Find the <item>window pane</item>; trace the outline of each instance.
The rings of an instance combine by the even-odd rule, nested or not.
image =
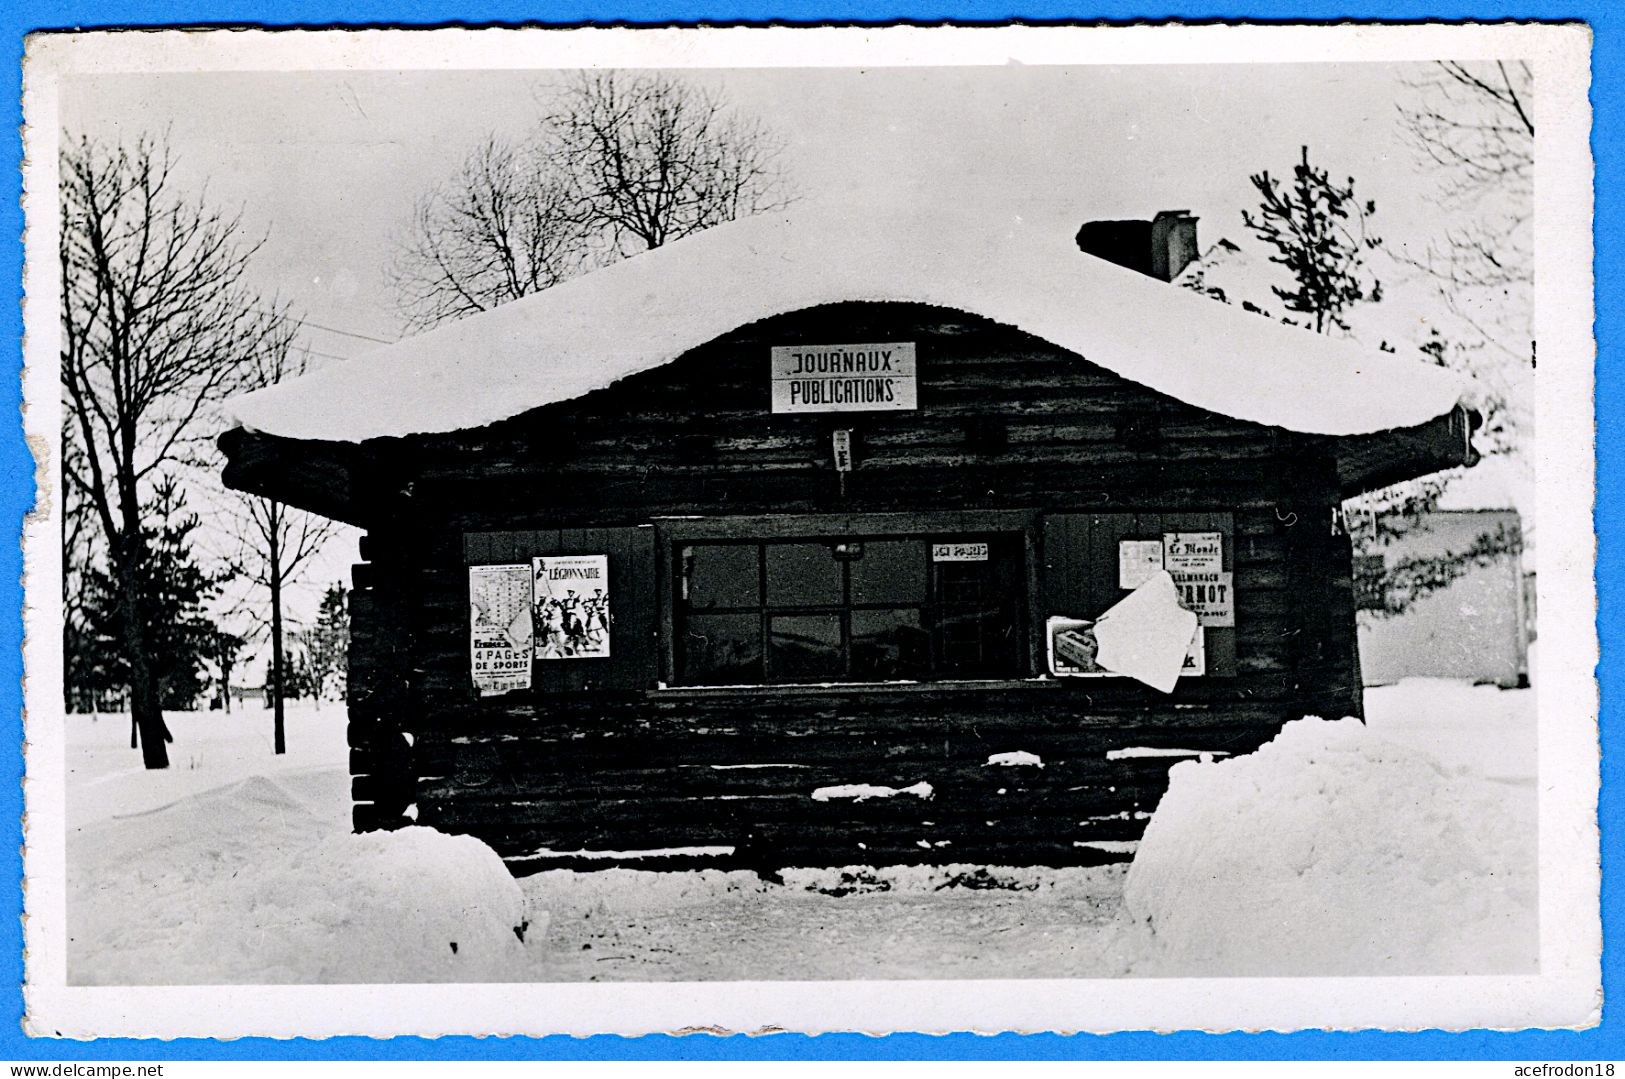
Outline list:
[[[750,607],[760,605],[758,547],[754,544],[713,545],[687,547],[688,599],[691,608]]]
[[[683,665],[682,680],[691,684],[725,684],[763,682],[759,616],[752,614],[695,614],[688,618],[682,642]]]
[[[940,562],[935,564],[937,572],[939,600],[946,603],[974,603],[983,599],[988,582],[990,562]]]
[[[851,601],[855,604],[921,604],[927,600],[927,563],[928,547],[924,540],[873,540],[865,542],[863,556],[851,562]]]
[[[826,542],[769,544],[766,549],[767,602],[769,606],[831,606],[843,603],[841,563],[835,560],[831,547]]]
[[[934,561],[931,536],[849,536],[843,557],[838,558],[831,539],[713,541],[681,546],[687,601],[678,605],[675,680],[687,684],[741,684],[1009,677],[1020,673],[1025,646],[1021,638],[1024,583],[1020,542],[1007,536],[958,534],[955,543],[987,543],[986,561]]]
[[[854,611],[851,616],[852,634],[852,673],[855,678],[881,680],[928,677],[929,673],[929,635],[924,628],[920,611],[916,609]]]
[[[990,676],[1010,673],[1014,668],[1016,652],[1016,621],[1009,605],[995,603],[975,606],[945,606],[939,611],[936,628],[940,673],[962,676]]]
[[[845,672],[841,643],[841,620],[838,614],[774,616],[769,619],[769,647],[771,676],[776,680],[811,680],[843,677]]]

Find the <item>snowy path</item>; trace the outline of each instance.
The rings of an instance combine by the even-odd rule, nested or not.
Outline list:
[[[1075,870],[997,870],[976,878],[971,867],[887,870],[859,885],[889,889],[834,895],[855,883],[840,870],[789,872],[783,885],[762,881],[753,874],[711,872],[671,875],[622,870],[584,875],[553,870],[520,882],[531,903],[551,912],[551,921],[538,971],[557,980],[699,980],[750,977],[765,980],[1075,977],[1106,977],[1125,973],[1126,961],[1114,952],[1115,936],[1101,931],[1115,921],[1121,905],[1122,866]],[[974,883],[992,877],[1006,888],[948,886],[968,878]]]

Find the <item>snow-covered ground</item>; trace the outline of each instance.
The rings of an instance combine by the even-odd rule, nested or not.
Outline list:
[[[69,981],[79,984],[185,984],[283,982],[1093,977],[1194,974],[1487,973],[1533,970],[1536,943],[1534,693],[1411,679],[1367,693],[1368,725],[1301,720],[1256,755],[1181,763],[1132,866],[1058,870],[965,866],[787,870],[782,884],[729,872],[548,871],[514,882],[482,843],[415,828],[388,835],[350,836],[343,706],[290,710],[287,756],[273,757],[266,710],[172,715],[174,767],[158,774],[142,771],[123,717],[69,717]]]

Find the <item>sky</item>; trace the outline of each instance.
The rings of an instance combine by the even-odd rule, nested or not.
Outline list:
[[[1187,209],[1200,216],[1203,244],[1241,231],[1240,210],[1257,202],[1247,177],[1264,168],[1287,174],[1303,146],[1336,177],[1354,175],[1360,195],[1377,201],[1379,228],[1394,241],[1431,230],[1431,187],[1401,136],[1396,110],[1416,65],[1344,64],[1249,65],[1160,67],[801,68],[687,72],[684,76],[721,92],[741,114],[759,118],[782,138],[784,169],[802,196],[876,205],[931,199],[1007,202],[1032,194],[1075,193],[1080,222],[1088,218],[1147,217],[1161,209]],[[417,197],[452,174],[468,151],[489,132],[518,136],[534,123],[559,72],[473,72],[153,73],[75,78],[63,87],[62,129],[112,138],[167,131],[184,179],[226,207],[241,207],[246,229],[268,238],[255,267],[267,286],[315,323],[391,340],[403,331],[383,271]],[[311,340],[314,348],[351,356],[367,343],[332,334]]]
[[[1240,211],[1258,202],[1248,176],[1263,169],[1288,176],[1302,146],[1335,178],[1354,177],[1359,196],[1376,202],[1374,225],[1392,251],[1418,250],[1441,226],[1433,183],[1404,139],[1397,111],[1421,65],[1342,63],[1261,65],[1186,65],[710,69],[683,72],[779,135],[785,172],[801,197],[877,208],[933,200],[1003,206],[1031,196],[1075,198],[1079,220],[1147,217],[1167,208],[1197,214],[1202,248],[1222,238],[1246,241]],[[303,339],[318,363],[343,362],[405,332],[384,272],[417,198],[452,175],[466,154],[488,134],[520,136],[537,120],[561,71],[416,71],[251,72],[74,76],[62,84],[61,128],[110,140],[167,133],[180,181],[223,208],[240,208],[246,234],[266,239],[252,266],[256,285],[305,320]],[[356,536],[348,530],[313,569],[293,602],[313,613],[320,583],[347,578]],[[1379,268],[1391,298],[1408,290],[1426,304],[1426,286],[1385,261]]]

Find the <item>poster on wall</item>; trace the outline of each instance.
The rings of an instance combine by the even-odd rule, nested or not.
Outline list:
[[[1119,541],[1118,556],[1119,588],[1129,590],[1138,588],[1164,567],[1164,546],[1161,540],[1124,539]]]
[[[1052,617],[1047,622],[1049,668],[1052,675],[1059,677],[1123,677],[1118,673],[1099,666],[1098,649],[1093,620]],[[1205,645],[1203,629],[1197,628],[1179,673],[1182,678],[1205,675]]]
[[[535,656],[539,661],[609,657],[610,653],[610,599],[607,555],[558,555],[537,557],[533,561],[533,615],[535,626]]]
[[[1197,614],[1200,625],[1204,627],[1231,627],[1235,626],[1233,573],[1222,569],[1222,533],[1214,532],[1165,533],[1162,541],[1164,565],[1174,580],[1181,605]]]
[[[530,687],[533,648],[530,567],[524,564],[469,566],[471,670],[474,685],[481,695],[490,695]]]

